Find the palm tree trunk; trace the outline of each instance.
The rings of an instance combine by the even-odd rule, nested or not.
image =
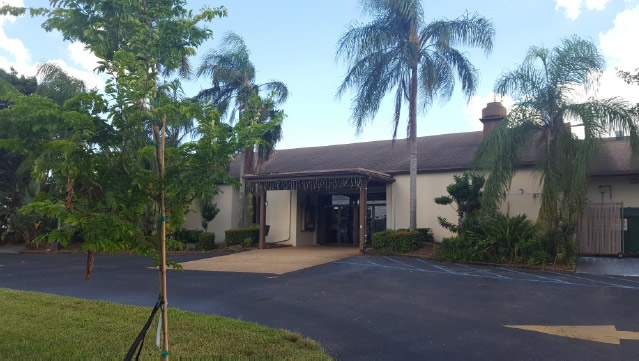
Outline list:
[[[411,70],[409,102],[409,142],[410,154],[409,158],[410,166],[410,231],[415,231],[417,226],[416,221],[416,187],[417,165],[417,153],[416,132],[417,92],[418,81],[417,76],[417,66],[415,65]]]

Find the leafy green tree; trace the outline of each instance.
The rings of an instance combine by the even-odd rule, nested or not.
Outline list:
[[[14,88],[18,92],[22,94],[27,95],[31,94],[35,92],[37,87],[37,81],[35,77],[26,77],[23,75],[18,76],[18,72],[14,68],[10,68],[9,72],[5,71],[4,69],[0,69],[0,79],[2,79]]]
[[[453,175],[454,183],[447,186],[448,196],[441,196],[434,199],[435,203],[441,205],[451,205],[455,203],[453,207],[457,213],[458,217],[458,221],[457,225],[451,223],[445,218],[438,216],[438,222],[444,228],[456,233],[462,233],[467,229],[472,218],[476,218],[479,214],[481,206],[481,190],[485,182],[485,178],[481,175],[477,175],[471,172],[464,172],[463,175]]]
[[[626,71],[618,70],[618,75],[628,84],[633,85],[631,84],[638,85],[639,87],[639,68],[636,68],[634,75],[632,72]],[[634,108],[635,116],[639,118],[639,103],[637,103]]]
[[[197,95],[198,99],[206,100],[216,105],[221,114],[227,114],[230,124],[235,123],[236,119],[242,120],[242,112],[246,110],[249,105],[249,99],[263,91],[269,94],[270,107],[274,109],[278,105],[286,101],[288,97],[288,89],[284,83],[277,81],[273,81],[257,85],[255,76],[256,72],[254,64],[250,61],[250,52],[242,37],[229,31],[224,37],[221,50],[214,50],[207,53],[204,57],[197,73],[200,77],[204,76],[210,79],[211,87],[203,90]],[[245,193],[244,173],[253,173],[270,157],[276,144],[281,138],[281,125],[277,128],[264,134],[260,142],[261,146],[248,143],[240,155],[240,188],[239,197],[241,208],[239,227],[248,227],[248,202]],[[262,118],[268,117],[270,111],[264,111]],[[255,155],[257,146],[257,158]]]
[[[639,140],[636,121],[633,117],[628,103],[619,98],[576,100],[580,91],[595,88],[597,79],[606,65],[593,42],[573,36],[562,40],[556,48],[531,47],[523,63],[511,71],[506,72],[496,81],[495,92],[515,98],[515,105],[506,118],[485,138],[476,155],[476,165],[488,175],[482,199],[485,210],[494,210],[505,197],[524,152],[536,151],[537,156],[534,170],[542,186],[541,205],[539,219],[547,232],[572,229],[583,207],[587,188],[588,171],[601,139],[613,130],[622,130],[629,134],[632,152],[639,150]],[[580,139],[573,134],[569,122],[578,122],[585,135]]]
[[[50,173],[55,188],[44,197],[31,203],[23,212],[62,219],[61,227],[42,236],[42,240],[68,242],[71,237],[78,235],[84,240],[83,246],[88,252],[88,276],[91,270],[93,252],[130,249],[159,258],[161,281],[160,292],[166,305],[166,275],[165,238],[167,222],[170,216],[169,227],[181,227],[187,209],[202,188],[213,187],[228,180],[227,171],[232,156],[239,148],[236,130],[220,121],[219,112],[209,104],[160,96],[166,78],[174,73],[187,74],[188,57],[194,55],[197,47],[212,36],[212,31],[201,25],[227,13],[224,8],[205,8],[195,13],[187,8],[185,0],[141,1],[119,0],[50,0],[50,9],[30,9],[31,15],[45,15],[44,29],[60,31],[66,40],[80,41],[100,59],[98,70],[108,75],[104,96],[93,92],[79,94],[61,105],[39,96],[18,97],[13,105],[2,111],[0,128],[9,129],[7,139],[0,145],[25,152],[37,158],[32,175]],[[167,127],[176,126],[184,118],[195,119],[198,125],[196,139],[166,148]],[[163,328],[163,359],[168,357],[168,328],[166,306],[162,310]],[[23,15],[27,9],[0,7],[0,14]]]
[[[338,96],[342,96],[349,89],[354,88],[352,120],[359,132],[377,113],[382,99],[391,91],[395,91],[395,103],[393,139],[397,136],[402,105],[408,101],[409,111],[407,132],[410,151],[410,231],[416,230],[417,119],[418,95],[424,112],[438,98],[443,102],[451,98],[458,77],[463,92],[469,99],[478,86],[478,73],[465,53],[456,48],[462,46],[478,48],[488,53],[492,50],[494,34],[492,22],[476,14],[466,14],[454,20],[440,19],[426,24],[420,0],[363,0],[364,13],[371,16],[373,20],[367,24],[353,23],[339,41],[337,55],[348,62],[348,71],[338,91]]]

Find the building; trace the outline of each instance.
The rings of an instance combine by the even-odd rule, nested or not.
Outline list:
[[[246,175],[247,189],[254,195],[265,195],[255,204],[265,209],[265,224],[269,226],[266,242],[300,246],[335,244],[346,245],[358,245],[372,233],[386,229],[400,229],[409,227],[409,172],[408,147],[405,140],[379,141],[306,148],[278,150],[257,174]],[[482,131],[418,137],[417,226],[432,228],[436,242],[452,235],[438,224],[437,217],[441,216],[453,221],[457,216],[453,207],[434,204],[434,198],[446,194],[446,186],[453,182],[453,176],[471,168],[472,159],[482,140],[506,116],[506,109],[497,101],[483,109],[481,121],[484,126]],[[632,160],[628,138],[617,137],[604,140],[598,159],[592,168],[588,197],[590,203],[617,204],[617,207],[639,207],[639,166]],[[502,211],[511,215],[524,214],[535,221],[540,207],[540,185],[533,172],[534,151],[522,156],[520,169],[512,180],[510,191],[501,207]],[[215,201],[221,211],[209,225],[209,231],[214,231],[221,242],[225,230],[236,227],[240,211],[237,188],[224,184]],[[187,228],[200,229],[199,215],[192,212],[187,219]],[[239,162],[232,162],[230,173],[239,178]],[[360,224],[365,231],[360,233]],[[639,217],[637,227],[639,239]]]

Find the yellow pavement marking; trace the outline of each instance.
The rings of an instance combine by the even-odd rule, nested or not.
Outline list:
[[[554,326],[532,325],[503,325],[506,327],[544,333],[552,335],[586,340],[596,342],[619,345],[621,340],[639,340],[639,332],[623,331],[618,331],[614,325],[586,326]]]

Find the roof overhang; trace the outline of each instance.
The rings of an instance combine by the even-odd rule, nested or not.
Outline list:
[[[393,177],[386,173],[360,168],[355,168],[351,169],[334,169],[314,171],[289,172],[279,173],[257,174],[248,174],[244,176],[246,183],[247,191],[256,192],[264,190],[321,190],[345,188],[357,188],[372,181],[384,184],[389,184],[395,181]]]

